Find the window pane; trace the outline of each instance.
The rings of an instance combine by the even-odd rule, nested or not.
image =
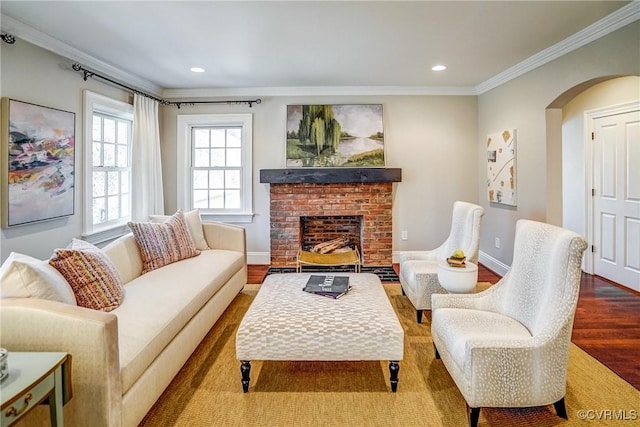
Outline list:
[[[119,192],[119,172],[117,171],[110,171],[112,172],[108,172],[108,181],[107,186],[109,196],[110,195],[118,194]],[[110,199],[109,202],[110,204]]]
[[[101,141],[102,139],[102,121],[100,117],[98,116],[93,116],[92,135],[92,139],[95,141]]]
[[[212,149],[211,152],[211,166],[225,166],[225,149]]]
[[[125,194],[121,196],[121,216],[123,217],[128,216],[130,215],[129,196],[128,194]]]
[[[236,167],[238,166],[242,166],[241,159],[241,149],[239,148],[230,148],[232,149],[227,149],[227,162],[226,166]]]
[[[119,201],[120,197],[117,195],[115,196],[109,196],[108,199],[108,219],[109,221],[118,219],[119,217]]]
[[[93,198],[92,215],[92,219],[94,224],[102,223],[106,221],[105,198]]]
[[[205,209],[209,207],[208,204],[208,190],[194,190],[193,193],[193,207],[196,208],[201,208]]]
[[[237,128],[230,128],[232,129],[227,129],[227,147],[240,147],[241,145],[241,129]]]
[[[129,127],[127,122],[122,121],[118,121],[118,136],[117,143],[120,144],[128,144],[129,131]]]
[[[110,142],[115,143],[116,139],[116,121],[112,119],[106,118],[104,118],[104,141],[106,142]]]
[[[240,191],[238,190],[226,190],[225,193],[226,200],[225,204],[225,208],[230,209],[239,209],[240,207]]]
[[[214,170],[210,171],[210,188],[215,189],[223,189],[224,187],[224,171],[222,170]]]
[[[93,172],[92,193],[93,197],[104,196],[106,195],[105,183],[106,181],[106,172]]]
[[[224,191],[222,190],[211,190],[209,196],[210,194],[209,202],[210,208],[219,209],[224,208]]]
[[[224,147],[225,145],[225,129],[211,129],[212,147]]]
[[[193,166],[196,167],[205,167],[209,166],[209,149],[195,149],[194,151],[194,155]]]
[[[130,176],[128,171],[124,171],[120,173],[120,176],[121,188],[120,192],[123,193],[129,193],[129,176]]]
[[[240,171],[238,170],[226,170],[225,173],[225,188],[230,189],[228,188],[239,189],[240,187]]]
[[[104,152],[104,164],[102,164],[106,167],[112,167],[116,165],[115,160],[115,145],[113,144],[106,144],[106,142],[103,146]]]
[[[93,166],[102,166],[102,144],[99,142],[95,142],[93,143],[92,154],[92,158]]]
[[[209,130],[207,129],[194,129],[193,131],[195,148],[196,147],[200,148],[205,147],[209,147]]]
[[[209,172],[206,170],[197,170],[193,171],[193,188],[196,189],[208,189],[208,176]],[[206,200],[206,196],[205,194],[205,198]]]
[[[124,145],[118,145],[117,148],[117,166],[120,167],[126,168],[128,165],[128,146]]]

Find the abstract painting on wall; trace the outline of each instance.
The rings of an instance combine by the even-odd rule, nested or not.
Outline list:
[[[504,131],[488,135],[487,140],[487,187],[488,201],[513,206],[517,206],[516,175],[516,129],[503,130]]]
[[[6,98],[2,98],[2,105],[2,226],[8,227],[74,215],[75,128],[75,113]]]
[[[286,167],[385,167],[384,148],[383,109],[381,104],[340,104],[336,105],[287,105]]]

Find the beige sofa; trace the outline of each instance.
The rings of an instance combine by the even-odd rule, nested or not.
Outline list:
[[[102,249],[114,264],[124,284],[124,298],[121,305],[111,312],[102,312],[58,302],[33,298],[11,298],[1,300],[0,321],[0,345],[11,351],[63,351],[72,354],[72,375],[73,397],[64,408],[64,422],[70,426],[135,426],[139,423],[230,303],[246,284],[247,276],[245,229],[238,227],[214,223],[203,223],[204,236],[210,249],[203,250],[200,255],[170,264],[142,275],[142,262],[133,234],[125,235]],[[46,406],[40,406],[25,417],[25,425],[49,425],[49,414]]]

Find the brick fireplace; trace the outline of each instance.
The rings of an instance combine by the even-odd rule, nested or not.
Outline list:
[[[356,217],[361,218],[361,253],[363,266],[392,266],[392,202],[393,182],[401,181],[399,169],[381,169],[385,177],[392,171],[392,178],[372,178],[372,170],[364,169],[360,174],[352,169],[348,171],[321,171],[325,176],[318,176],[318,172],[287,170],[280,170],[282,175],[273,175],[273,169],[266,175],[261,170],[261,182],[270,182],[270,234],[271,266],[276,267],[295,267],[297,254],[301,244],[301,217]],[[312,174],[312,179],[307,178]],[[389,182],[377,182],[383,180]]]

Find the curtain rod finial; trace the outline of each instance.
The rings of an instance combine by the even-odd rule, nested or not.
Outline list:
[[[2,40],[3,41],[8,44],[14,44],[16,40],[14,35],[7,33],[3,33],[5,34],[1,34],[0,37]]]

